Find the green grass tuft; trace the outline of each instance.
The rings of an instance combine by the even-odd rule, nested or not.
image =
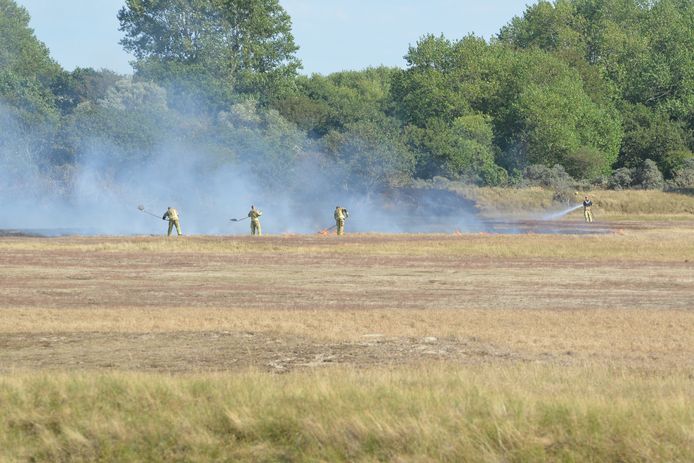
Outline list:
[[[279,376],[255,372],[227,375],[170,376],[127,373],[100,374],[78,373],[17,375],[0,379],[0,461],[469,461],[659,461],[682,462],[694,460],[694,411],[692,378],[684,372],[661,377],[629,370],[614,370],[603,367],[569,367],[521,365],[510,367],[458,367],[451,365],[430,366],[416,370],[368,370],[332,369]]]

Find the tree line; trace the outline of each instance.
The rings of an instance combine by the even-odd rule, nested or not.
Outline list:
[[[694,4],[689,0],[576,0],[538,1],[487,40],[471,34],[459,40],[428,34],[406,50],[404,68],[382,67],[320,75],[302,76],[289,16],[277,0],[128,0],[118,13],[124,49],[135,55],[133,76],[123,76],[106,69],[62,70],[29,27],[29,13],[12,0],[0,0],[0,163],[7,174],[29,159],[49,181],[68,189],[72,171],[99,151],[100,160],[106,152],[105,170],[143,162],[163,146],[176,143],[193,156],[204,154],[211,169],[217,163],[243,163],[267,184],[280,185],[307,162],[334,169],[336,187],[376,189],[440,177],[481,185],[510,186],[565,177],[603,187],[694,188]]]

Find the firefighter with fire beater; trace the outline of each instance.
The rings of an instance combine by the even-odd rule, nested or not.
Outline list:
[[[262,216],[262,212],[260,210],[256,209],[254,205],[252,205],[248,215],[250,219],[250,227],[251,235],[254,236],[256,235],[261,236],[262,234],[260,222],[259,218]]]
[[[349,216],[348,209],[338,206],[337,205],[334,214],[334,218],[336,222],[337,235],[344,235],[344,225],[346,220]]]
[[[178,236],[182,235],[179,218],[178,211],[174,208],[169,206],[164,214],[162,218],[164,220],[168,220],[169,224],[168,225],[168,231],[167,236],[171,236],[172,231],[175,226]]]

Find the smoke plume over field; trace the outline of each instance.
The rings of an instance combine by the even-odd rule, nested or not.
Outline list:
[[[234,223],[228,219],[245,217],[252,203],[263,211],[262,226],[265,233],[313,233],[334,225],[332,214],[337,204],[350,210],[347,231],[402,232],[472,230],[480,229],[472,204],[446,191],[384,188],[362,178],[324,153],[295,128],[289,127],[276,113],[258,123],[256,115],[243,114],[244,107],[218,117],[227,130],[223,143],[201,143],[208,138],[195,135],[195,121],[190,121],[190,134],[183,123],[164,125],[158,128],[142,127],[150,142],[141,149],[124,149],[118,138],[95,133],[78,141],[74,159],[63,163],[47,158],[51,151],[52,135],[59,129],[47,122],[28,124],[7,107],[0,107],[0,200],[3,205],[0,217],[0,229],[33,230],[44,233],[115,234],[162,234],[167,223],[137,209],[140,204],[148,211],[160,217],[169,205],[178,209],[184,234],[247,234],[249,221]],[[129,116],[139,108],[111,108],[111,115]],[[90,124],[99,112],[84,112],[80,125]]]

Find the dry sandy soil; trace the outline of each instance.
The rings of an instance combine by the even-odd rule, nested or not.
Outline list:
[[[583,237],[572,235],[355,235],[338,239],[332,236],[218,237],[151,238],[85,237],[44,238],[0,237],[0,372],[42,369],[115,369],[174,372],[223,371],[250,368],[281,372],[336,364],[370,367],[441,361],[469,364],[503,362],[540,362],[563,364],[597,363],[652,371],[694,369],[694,233],[685,223],[670,231],[667,224],[652,223],[645,227],[622,225],[608,228],[609,234]]]

